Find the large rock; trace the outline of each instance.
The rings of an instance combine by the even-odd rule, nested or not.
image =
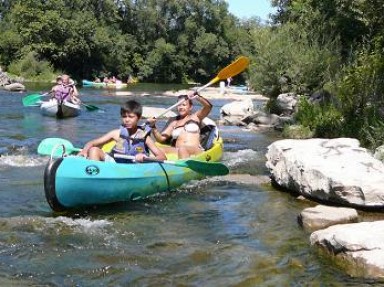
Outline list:
[[[284,93],[286,94],[281,94],[277,97],[276,102],[276,103],[282,114],[282,115],[287,116],[291,115],[296,111],[299,100],[302,96],[294,93]]]
[[[384,164],[372,156],[369,151],[360,147],[358,140],[349,138],[333,139],[281,140],[273,143],[268,148],[266,165],[270,172],[272,182],[281,187],[299,193],[305,196],[327,202],[357,207],[384,207]]]
[[[3,73],[0,67],[0,86],[4,86],[10,84],[11,84],[11,80],[9,76],[4,72]]]
[[[249,98],[244,99],[246,100],[232,102],[225,105],[220,109],[220,113],[221,117],[234,116],[240,117],[243,118],[247,116],[252,114],[254,110],[254,106],[252,100]]]
[[[11,83],[13,84],[4,85],[4,89],[10,91],[25,91],[25,86],[23,84],[19,83]]]
[[[279,122],[279,116],[278,116],[274,114],[268,114],[262,111],[257,111],[252,114],[252,115],[245,117],[245,118],[241,120],[247,124],[252,123],[253,123],[257,125],[262,125],[272,127],[278,124]]]
[[[327,251],[350,264],[343,264],[347,269],[349,275],[370,278],[379,278],[383,279],[384,275],[384,221],[377,221],[375,222],[367,222],[347,224],[335,225],[323,230],[318,230],[311,234],[310,239],[311,244],[319,246]]]

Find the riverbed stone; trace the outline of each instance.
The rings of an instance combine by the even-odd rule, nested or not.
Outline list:
[[[9,76],[6,74],[8,73],[6,73],[1,70],[0,71],[0,86],[4,86],[10,84],[11,84],[11,80]]]
[[[283,116],[288,116],[294,113],[297,108],[297,103],[298,105],[299,99],[303,96],[293,93],[286,93],[278,95],[278,96],[276,100],[277,107],[279,108]]]
[[[335,225],[322,230],[314,231],[310,237],[310,243],[323,249],[329,251],[329,253],[335,255],[337,259],[340,259],[346,263],[346,271],[352,276],[380,279],[384,279],[384,220],[381,221],[344,224]]]
[[[298,222],[304,229],[313,231],[326,228],[333,225],[345,223],[352,223],[358,221],[358,214],[356,210],[352,208],[338,207],[329,206],[321,205],[317,205],[317,206],[304,209],[298,216]]]
[[[360,147],[359,140],[350,138],[320,139],[315,139],[298,140],[290,139],[277,141],[271,144],[268,148],[266,165],[270,172],[272,183],[282,188],[322,202],[352,207],[377,208],[384,206],[384,163],[374,158],[367,149]]]
[[[234,101],[227,104],[223,106],[220,110],[220,116],[223,117],[234,116],[242,118],[252,114],[254,111],[254,106],[252,100],[253,99],[247,98],[246,99],[239,101]]]
[[[12,84],[4,85],[4,89],[10,91],[25,91],[25,89],[26,89],[24,85],[20,83],[10,83]]]
[[[247,116],[241,120],[247,124],[253,123],[257,125],[267,126],[272,127],[278,124],[279,122],[279,116],[278,116],[274,114],[269,114],[259,110],[260,111],[256,111],[251,115]]]

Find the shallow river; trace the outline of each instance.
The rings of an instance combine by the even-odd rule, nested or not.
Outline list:
[[[224,163],[231,169],[231,176],[224,178],[216,177],[187,183],[177,191],[134,203],[122,203],[77,213],[60,214],[52,212],[45,199],[43,185],[43,171],[48,159],[37,155],[36,150],[41,140],[48,137],[63,137],[80,147],[87,141],[119,126],[119,105],[128,97],[118,97],[104,90],[84,88],[80,90],[84,103],[100,106],[104,111],[83,112],[79,117],[61,120],[42,116],[36,107],[22,107],[21,98],[28,94],[47,91],[48,87],[35,87],[26,93],[0,92],[0,286],[239,286],[368,286],[371,282],[351,278],[343,272],[327,257],[309,246],[309,235],[298,226],[296,218],[303,208],[308,207],[310,203],[300,202],[288,194],[274,190],[269,184],[261,184],[259,179],[268,175],[265,166],[265,154],[267,146],[277,138],[277,134],[248,132],[237,127],[221,127],[221,133],[225,141]],[[174,103],[176,99],[158,96],[144,96],[138,98],[143,105],[166,108]],[[212,100],[214,107],[212,118],[218,120],[220,107],[232,100]],[[251,174],[253,179],[243,183],[233,181],[236,175]],[[137,89],[169,89],[164,86],[136,86]]]

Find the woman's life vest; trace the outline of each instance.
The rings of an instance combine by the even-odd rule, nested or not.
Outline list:
[[[122,126],[120,128],[120,139],[116,142],[115,146],[112,150],[111,154],[112,156],[117,153],[126,155],[135,156],[136,154],[143,153],[147,156],[149,156],[149,149],[145,143],[146,139],[149,134],[143,127],[139,127],[134,135],[130,135],[128,129]],[[115,162],[126,162],[126,160],[122,159],[115,158]]]
[[[69,100],[68,96],[69,97],[72,90],[72,86],[67,86],[61,85],[55,89],[54,95],[56,99],[60,102],[63,102],[65,100]]]

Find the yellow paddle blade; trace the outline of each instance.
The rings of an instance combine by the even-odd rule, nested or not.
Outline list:
[[[240,56],[237,60],[224,68],[219,72],[217,76],[214,80],[217,78],[217,80],[215,81],[226,79],[235,76],[245,70],[248,66],[250,61],[248,57],[242,56]]]

